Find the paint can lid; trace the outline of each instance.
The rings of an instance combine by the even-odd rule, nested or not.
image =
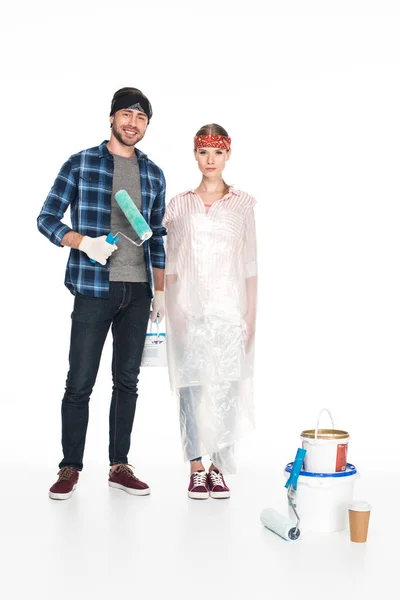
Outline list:
[[[301,470],[300,473],[300,477],[320,478],[324,479],[329,478],[339,479],[351,476],[357,475],[357,470],[355,466],[350,463],[346,463],[346,470],[344,471],[329,473],[324,473],[312,472]],[[294,463],[293,462],[286,464],[285,472],[290,474]]]

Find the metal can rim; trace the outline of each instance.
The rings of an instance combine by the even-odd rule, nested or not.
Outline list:
[[[302,438],[311,439],[315,439],[315,438],[319,439],[333,440],[346,439],[350,438],[349,433],[343,430],[331,429],[317,429],[317,435],[315,436],[315,429],[310,429],[302,431],[301,436]]]

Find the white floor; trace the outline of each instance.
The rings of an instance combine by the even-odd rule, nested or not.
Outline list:
[[[396,499],[400,490],[397,481],[391,489],[386,477],[368,476],[366,483],[369,498],[373,505],[368,543],[351,544],[347,531],[334,534],[307,534],[298,542],[286,542],[262,527],[259,518],[261,510],[269,505],[285,513],[285,493],[281,475],[243,468],[239,475],[228,478],[233,496],[228,500],[193,501],[186,497],[186,466],[178,465],[172,470],[149,464],[137,473],[151,484],[152,494],[146,497],[134,497],[107,486],[107,467],[101,468],[94,463],[86,465],[72,499],[64,502],[51,501],[46,495],[55,475],[55,469],[13,465],[2,470],[1,527],[2,565],[1,587],[8,592],[1,597],[8,600],[28,598],[55,599],[99,599],[119,596],[127,598],[243,598],[305,599],[322,598],[370,598],[379,593],[382,598],[382,586],[392,591],[398,580],[398,518],[396,514]],[[366,497],[361,479],[357,491],[359,497]]]
[[[369,445],[362,442],[355,426],[349,457],[362,474],[355,484],[355,497],[369,500],[373,506],[368,543],[352,544],[347,531],[334,534],[305,534],[298,542],[286,542],[263,527],[260,521],[260,512],[268,506],[286,514],[286,501],[283,472],[284,465],[294,458],[301,429],[309,419],[293,416],[285,421],[279,413],[258,420],[258,428],[238,448],[238,475],[226,477],[233,494],[229,500],[194,501],[187,498],[188,466],[182,462],[177,413],[169,395],[154,392],[154,374],[149,370],[141,373],[141,393],[135,420],[130,459],[137,469],[137,474],[150,484],[151,496],[135,497],[108,487],[107,441],[110,380],[107,365],[102,369],[92,398],[83,472],[73,497],[64,503],[48,499],[48,488],[55,481],[60,454],[60,383],[64,376],[64,364],[55,362],[43,390],[21,400],[15,388],[4,394],[0,435],[0,508],[0,597],[5,600],[22,600],[36,598],[43,600],[100,600],[118,596],[134,600],[166,598],[195,600],[207,597],[224,600],[255,598],[272,600],[361,599],[382,596],[382,588],[397,590],[399,521],[397,503],[400,487],[390,463],[383,465],[385,472],[365,471],[370,463]],[[270,438],[274,430],[268,423],[285,425],[281,446]],[[167,390],[167,374],[160,370],[157,374],[157,389]]]

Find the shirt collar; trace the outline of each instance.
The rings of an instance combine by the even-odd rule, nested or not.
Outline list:
[[[240,195],[240,193],[238,189],[233,186],[230,186],[229,192],[225,195],[233,194],[234,195]],[[196,194],[198,193],[193,190],[195,189],[190,189],[186,191],[181,195]]]
[[[99,158],[103,158],[105,156],[111,157],[111,155],[107,147],[107,144],[109,140],[105,140],[100,144],[99,149]],[[147,157],[147,155],[141,151],[139,149],[135,148],[136,155],[138,159],[139,160],[148,158]]]

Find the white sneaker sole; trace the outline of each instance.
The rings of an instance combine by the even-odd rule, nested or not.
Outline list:
[[[109,486],[124,491],[129,494],[139,496],[149,495],[150,493],[150,488],[142,489],[144,490],[138,489],[134,489],[123,486],[120,484],[112,482],[109,481]]]
[[[54,500],[66,500],[70,498],[76,488],[76,484],[75,484],[70,492],[64,494],[56,493],[49,491],[49,497]]]
[[[188,497],[192,499],[206,499],[209,497],[209,493],[207,492],[192,492],[188,491]]]
[[[230,498],[231,494],[231,492],[211,492],[210,490],[210,496],[215,499],[225,499]]]

